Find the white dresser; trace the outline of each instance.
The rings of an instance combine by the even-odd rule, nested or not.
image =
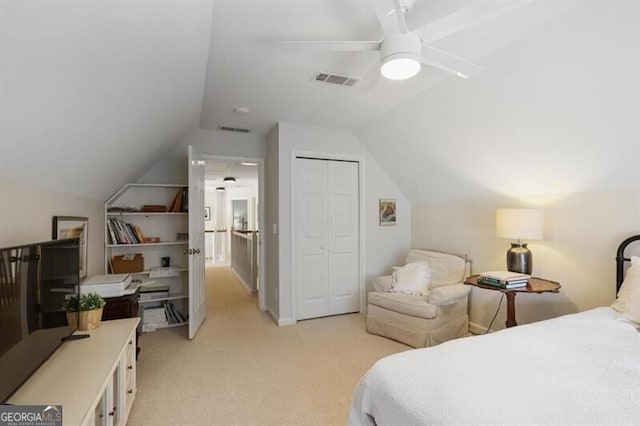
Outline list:
[[[83,425],[125,425],[136,393],[136,328],[140,318],[130,318],[109,321],[103,321],[98,329],[78,333],[90,334],[91,338],[65,342],[52,355],[9,400],[10,404],[25,405],[63,405],[63,424],[72,426]]]

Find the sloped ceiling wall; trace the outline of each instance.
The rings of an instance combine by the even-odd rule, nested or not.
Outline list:
[[[199,123],[206,72],[212,9],[212,2],[168,0],[159,1],[1,0],[0,15],[0,179],[32,183],[53,190],[104,200],[123,183],[134,179]]]
[[[640,3],[633,0],[583,1],[573,10],[483,60],[484,72],[469,80],[451,78],[357,129],[356,134],[414,204],[491,197],[515,197],[536,194],[552,194],[637,187],[640,176]]]

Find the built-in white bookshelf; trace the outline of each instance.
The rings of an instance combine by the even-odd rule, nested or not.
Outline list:
[[[189,324],[188,321],[173,321],[167,311],[167,323],[145,323],[144,310],[167,306],[171,303],[186,319],[188,312],[189,276],[188,239],[189,223],[188,206],[175,198],[186,198],[185,185],[179,184],[149,184],[131,183],[125,185],[105,202],[105,271],[113,274],[112,263],[115,256],[141,254],[144,259],[144,268],[140,271],[132,273],[132,281],[141,285],[152,284],[157,288],[168,288],[161,296],[139,300],[140,312],[143,322],[143,331]],[[163,258],[168,258],[172,274],[168,276],[159,276],[153,273],[159,268],[163,268]],[[166,206],[167,211],[141,211],[145,206]],[[151,237],[153,242],[144,242]]]

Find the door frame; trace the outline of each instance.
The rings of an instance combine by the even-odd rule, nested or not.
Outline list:
[[[295,240],[294,220],[296,195],[296,187],[295,165],[296,159],[300,157],[311,159],[335,161],[348,161],[358,163],[358,222],[358,249],[359,253],[358,260],[358,293],[359,307],[358,312],[362,313],[366,305],[365,257],[365,219],[364,206],[365,182],[364,177],[365,173],[365,162],[363,156],[343,153],[333,153],[292,149],[290,160],[290,180],[291,184],[290,189],[290,198],[291,202],[290,209],[291,220],[289,225],[290,229],[290,241],[291,251],[290,255],[291,313],[292,319],[291,324],[297,324],[297,295],[296,286],[294,282],[296,278],[296,270],[295,255],[296,251]]]
[[[229,156],[204,154],[202,156],[205,160],[216,161],[226,161],[238,163],[243,162],[253,162],[257,163],[258,171],[258,223],[261,229],[258,230],[259,269],[258,274],[259,287],[258,296],[258,309],[263,312],[266,311],[266,268],[264,244],[263,245],[265,229],[264,229],[265,219],[264,204],[265,181],[264,170],[265,162],[265,158],[251,157]]]

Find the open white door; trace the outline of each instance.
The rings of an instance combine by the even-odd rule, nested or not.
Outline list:
[[[189,145],[188,150],[189,186],[189,260],[189,339],[193,339],[197,331],[205,319],[207,307],[205,285],[205,268],[204,261],[205,255],[204,244],[205,240],[204,223],[204,159],[197,154],[193,147]]]

